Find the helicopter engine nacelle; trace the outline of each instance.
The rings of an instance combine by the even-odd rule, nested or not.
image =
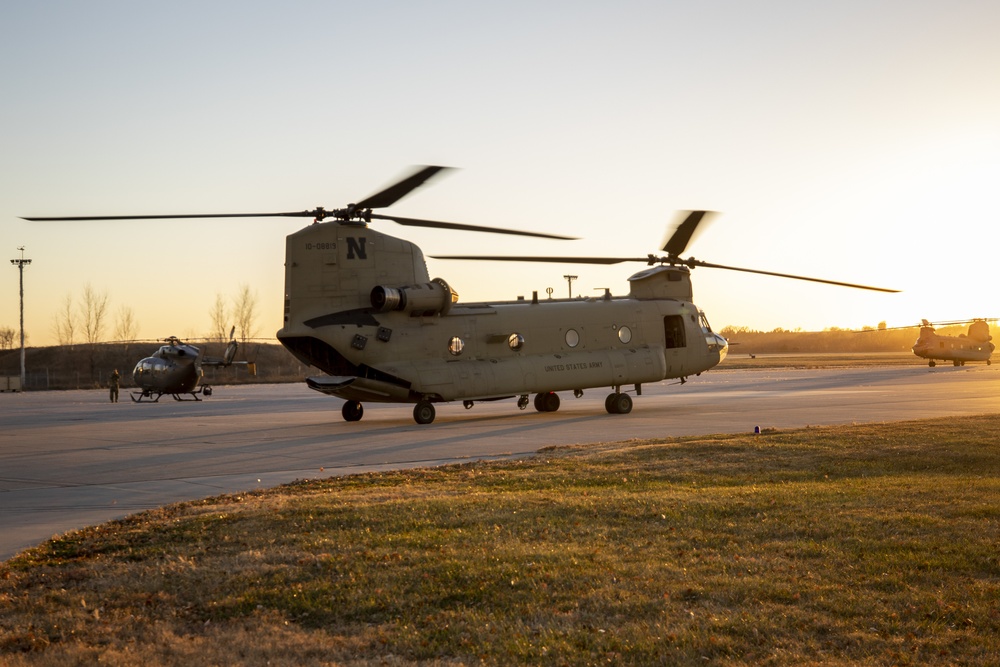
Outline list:
[[[417,285],[398,287],[377,286],[373,288],[370,295],[372,306],[379,312],[401,311],[417,316],[443,315],[447,314],[457,296],[443,279],[436,278],[429,282]]]

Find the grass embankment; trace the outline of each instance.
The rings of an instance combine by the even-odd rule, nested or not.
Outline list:
[[[396,664],[412,661],[449,663],[822,664],[997,664],[1000,649],[1000,415],[975,418],[612,444],[544,451],[536,458],[339,478],[178,505],[63,536],[0,565],[0,660],[5,664]]]

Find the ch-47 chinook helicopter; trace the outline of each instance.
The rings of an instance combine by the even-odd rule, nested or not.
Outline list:
[[[133,371],[133,379],[139,391],[130,393],[133,402],[141,402],[145,397],[156,403],[163,394],[169,394],[176,400],[193,400],[200,401],[199,394],[207,397],[212,395],[212,386],[200,385],[204,367],[227,367],[234,364],[245,364],[254,372],[253,363],[242,361],[233,361],[239,345],[233,336],[235,328],[230,332],[230,339],[222,358],[203,356],[200,348],[183,342],[174,336],[163,339],[164,344],[150,356],[139,361]],[[185,399],[182,395],[190,395],[192,399]]]
[[[348,422],[362,419],[364,402],[411,403],[417,424],[432,423],[438,403],[461,401],[467,410],[476,402],[515,398],[523,411],[534,393],[534,407],[541,412],[555,412],[560,406],[559,392],[571,391],[579,398],[587,388],[610,387],[604,406],[609,414],[629,414],[634,404],[627,387],[640,396],[642,384],[697,375],[716,366],[727,355],[728,341],[712,331],[705,315],[692,301],[691,268],[712,267],[887,292],[896,290],[722,265],[680,257],[706,212],[691,211],[662,248],[667,255],[625,258],[459,256],[452,259],[610,264],[635,260],[649,267],[629,277],[630,294],[618,297],[530,300],[460,303],[456,292],[441,278],[430,279],[422,252],[415,244],[369,228],[371,220],[390,220],[403,225],[563,239],[571,238],[540,233],[382,215],[371,211],[394,204],[444,168],[429,165],[362,201],[333,211],[322,208],[301,212],[53,218],[25,218],[31,220],[82,220],[292,216],[313,218],[315,223],[286,236],[284,323],[276,337],[298,359],[327,373],[305,380],[310,388],[345,400],[341,414]]]
[[[925,319],[921,323],[918,339],[912,349],[916,356],[929,360],[928,365],[934,368],[937,360],[952,361],[954,366],[964,366],[967,361],[984,361],[987,365],[991,364],[991,355],[995,348],[986,318],[979,319],[932,323]],[[935,327],[940,326],[956,325],[969,323],[968,333],[955,336],[937,334]]]

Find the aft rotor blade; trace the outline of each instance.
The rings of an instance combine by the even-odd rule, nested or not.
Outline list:
[[[354,205],[358,209],[370,208],[369,209],[388,207],[404,197],[441,171],[451,169],[443,166],[425,166],[409,176],[389,187],[377,193],[370,196]]]
[[[22,217],[21,219],[29,221],[97,221],[120,220],[140,220],[147,219],[151,220],[170,219],[217,218],[279,217],[316,217],[318,211],[301,211],[297,212],[265,213],[208,214],[177,214],[155,215],[128,215],[106,216],[76,216],[54,217]]]
[[[673,256],[678,256],[685,251],[693,236],[696,231],[698,226],[710,211],[691,211],[686,217],[677,227],[674,232],[663,247],[663,251]]]
[[[766,271],[716,264],[693,259],[683,261],[683,263],[689,266],[700,266],[710,268],[717,268],[764,275],[814,282],[846,287],[876,291],[890,293],[897,293],[901,290],[870,286],[797,275]]]
[[[405,226],[412,226],[481,232],[516,235],[563,240],[576,240],[576,237],[563,236],[536,232],[463,224],[410,218],[377,214],[371,214],[370,218],[374,219],[389,220]]]
[[[597,264],[606,265],[635,261],[648,262],[648,257],[637,258],[583,257],[505,256],[473,255],[450,255],[448,256],[430,256],[435,259],[502,261],[537,262],[552,263]]]

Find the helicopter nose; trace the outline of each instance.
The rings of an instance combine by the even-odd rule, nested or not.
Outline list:
[[[721,336],[713,333],[715,341],[712,347],[718,350],[719,358],[719,362],[725,359],[728,353],[728,341]]]

